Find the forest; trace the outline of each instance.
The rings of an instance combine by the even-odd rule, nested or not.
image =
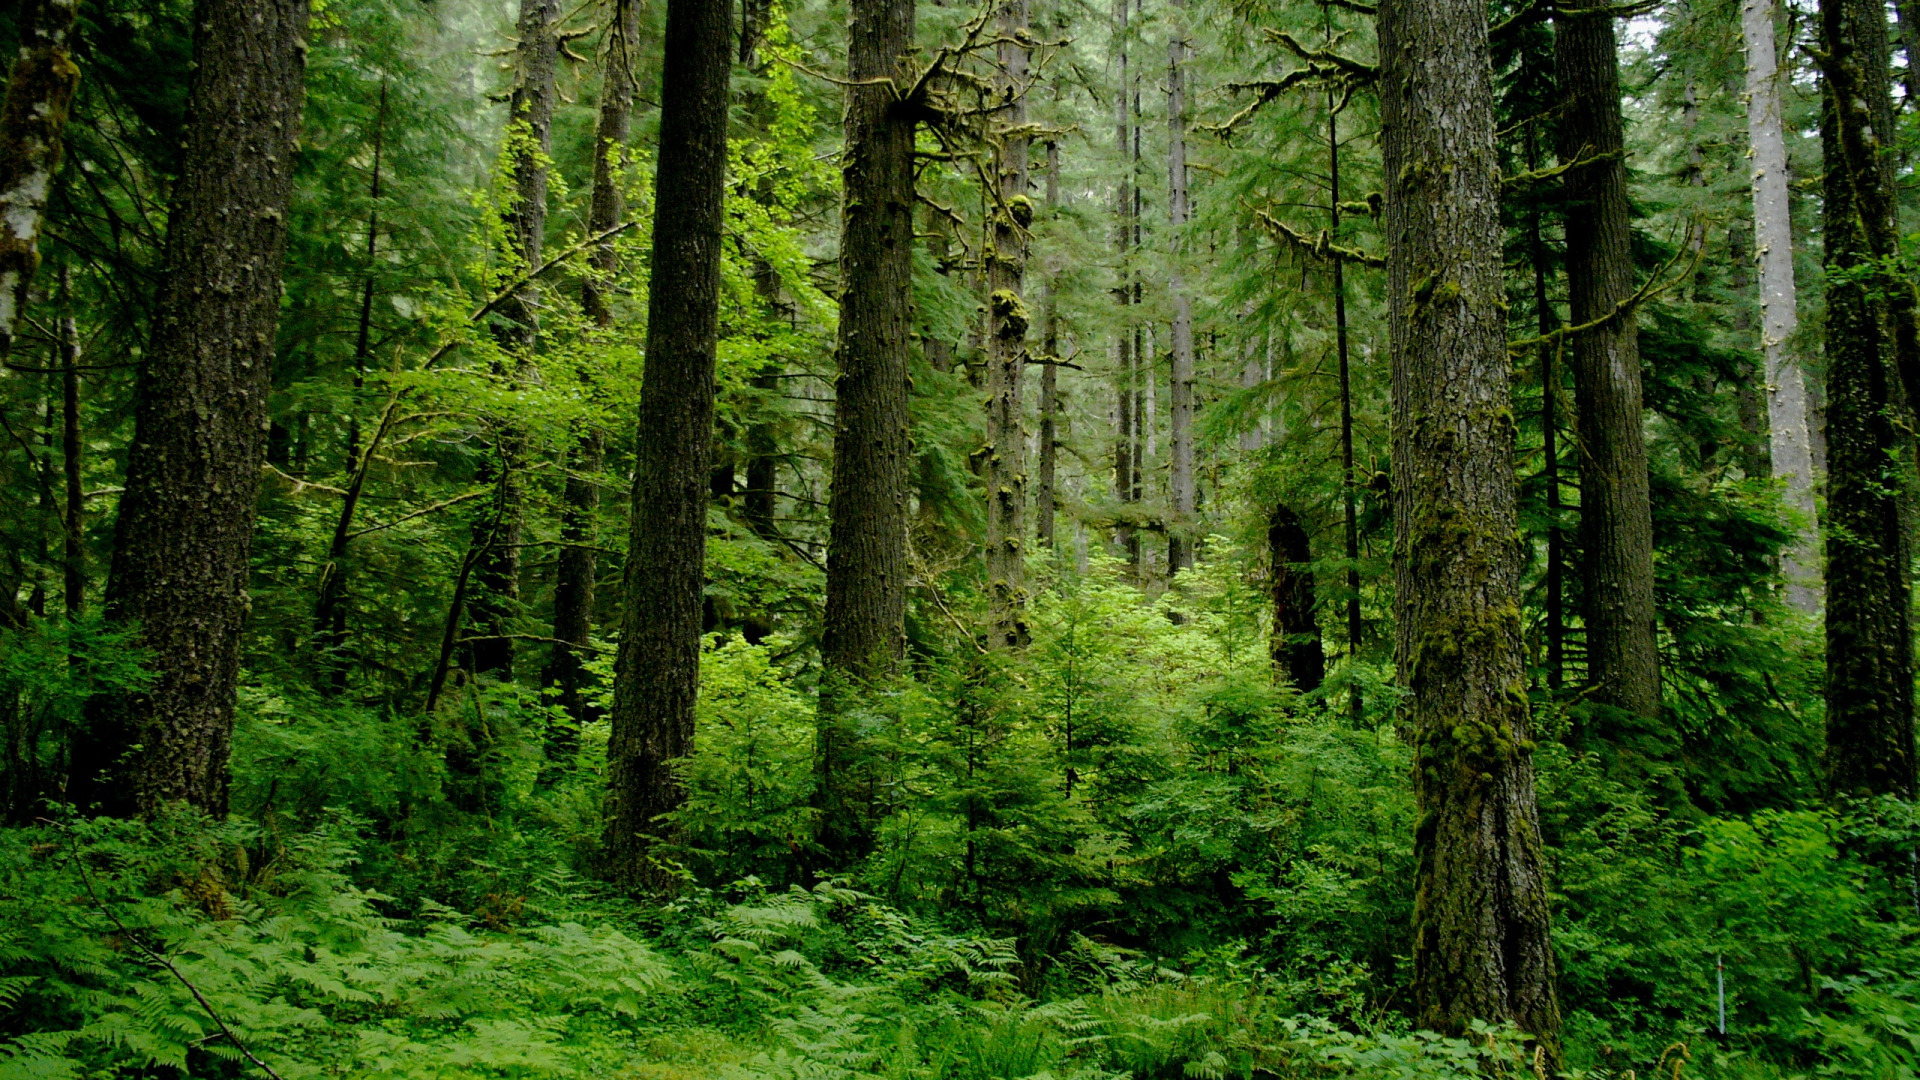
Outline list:
[[[0,1080],[605,1077],[626,1080],[1378,1080],[1920,1078],[1920,806],[1913,587],[1920,500],[1920,1],[1840,0],[12,0],[0,16]]]

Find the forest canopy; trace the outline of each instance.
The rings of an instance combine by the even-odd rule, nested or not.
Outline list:
[[[1919,7],[1845,0],[281,0],[21,0],[0,19],[0,730],[0,1078],[564,1077],[999,1080],[1920,1076],[1920,757],[1915,746],[1914,540],[1920,533]]]

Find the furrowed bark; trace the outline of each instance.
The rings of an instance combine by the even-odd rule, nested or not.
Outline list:
[[[306,0],[198,0],[194,15],[194,56],[182,172],[173,189],[162,277],[146,359],[135,386],[135,426],[104,606],[111,620],[139,624],[139,641],[151,654],[153,681],[140,693],[104,696],[90,702],[87,736],[76,744],[70,797],[79,806],[117,815],[147,814],[175,801],[224,815],[241,633],[249,611],[248,578],[295,154],[304,94]]]
[[[1652,717],[1660,707],[1660,690],[1654,607],[1651,511],[1636,314],[1630,311],[1569,340],[1582,457],[1580,470],[1583,594],[1591,700],[1635,716]],[[1555,16],[1556,79],[1568,102],[1560,117],[1560,160],[1572,167],[1565,173],[1567,272],[1571,321],[1580,326],[1609,313],[1635,292],[1614,17],[1603,4],[1596,12],[1563,7]]]
[[[63,133],[81,73],[70,57],[71,35],[80,0],[26,0],[20,15],[21,40],[18,58],[10,70],[4,102],[0,104],[0,358],[9,352],[40,260],[38,241],[63,149]]]
[[[1485,5],[1475,0],[1383,0],[1379,12],[1392,392],[1397,658],[1415,742],[1417,876],[1412,950],[1417,1021],[1423,1027],[1459,1033],[1472,1019],[1511,1020],[1542,1042],[1550,1072],[1559,1065],[1559,1020],[1544,863],[1537,814],[1519,608],[1521,560],[1512,456],[1515,447],[1501,254],[1500,190]]]
[[[1865,72],[1886,72],[1886,27],[1879,7],[1859,0],[1827,0],[1822,7],[1822,43],[1830,74],[1824,93],[1822,141],[1829,165],[1823,184],[1823,220],[1827,266],[1826,379],[1827,491],[1826,575],[1827,745],[1825,764],[1829,791],[1837,797],[1889,794],[1912,799],[1916,785],[1910,568],[1912,540],[1902,523],[1902,500],[1911,496],[1903,457],[1910,437],[1899,428],[1882,303],[1875,295],[1875,256],[1872,218],[1891,209],[1870,190],[1891,183],[1891,161],[1881,154],[1862,160],[1846,153],[1847,126],[1864,122],[1889,131],[1893,117],[1883,81],[1870,94]]]
[[[625,591],[626,608],[616,666],[609,755],[610,791],[606,837],[609,876],[628,885],[665,890],[676,880],[652,855],[668,829],[659,817],[679,807],[685,795],[672,763],[692,752],[700,650],[708,476],[712,444],[732,32],[731,0],[670,0],[667,16],[649,310]]]
[[[907,558],[908,498],[912,461],[908,410],[914,191],[913,168],[914,116],[896,97],[895,87],[911,86],[914,31],[914,0],[852,0],[850,14],[843,167],[840,317],[838,327],[834,453],[822,657],[824,676],[815,762],[821,844],[836,862],[855,856],[871,841],[858,735],[846,721],[847,698],[863,685],[893,677],[903,656]],[[890,78],[895,86],[870,84]]]

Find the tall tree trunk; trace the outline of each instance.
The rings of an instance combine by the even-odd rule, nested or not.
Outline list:
[[[372,207],[368,217],[365,271],[356,335],[345,470],[348,484],[316,592],[315,641],[323,668],[328,670],[330,684],[334,690],[345,689],[349,667],[342,653],[346,643],[344,555],[351,538],[350,528],[364,485],[366,473],[361,458],[360,398],[371,353],[372,311],[375,294],[385,117],[388,103],[388,83],[382,80],[376,113],[369,197]],[[371,456],[372,446],[364,451]]]
[[[1039,410],[1038,462],[1035,492],[1036,537],[1041,545],[1051,551],[1055,546],[1056,477],[1057,467],[1058,367],[1059,359],[1057,284],[1054,271],[1049,267],[1044,303],[1042,348],[1044,355]],[[1058,141],[1050,139],[1046,144],[1046,207],[1050,215],[1057,212],[1060,161]]]
[[[1415,1004],[1420,1026],[1458,1032],[1471,1020],[1512,1021],[1547,1047],[1549,1072],[1557,1065],[1560,1022],[1523,675],[1516,495],[1501,247],[1500,190],[1485,5],[1475,0],[1386,0],[1378,8],[1392,383],[1397,658],[1415,739],[1417,877],[1413,940]]]
[[[670,0],[667,14],[649,312],[625,587],[625,614],[616,666],[609,749],[610,795],[606,839],[611,877],[630,884],[666,889],[674,876],[651,858],[654,842],[666,832],[658,817],[679,807],[685,796],[672,764],[693,751],[700,645],[708,478],[712,439],[732,33],[731,0]]]
[[[1131,251],[1134,232],[1132,222],[1135,202],[1130,170],[1121,169],[1113,204],[1116,281],[1114,295],[1119,311],[1115,343],[1115,390],[1114,495],[1123,508],[1135,500],[1134,458],[1135,348],[1136,336],[1131,313],[1133,294]],[[1123,163],[1131,150],[1131,129],[1126,90],[1128,85],[1128,17],[1130,0],[1115,0],[1113,8],[1114,50],[1118,68],[1114,99],[1115,151]],[[1138,540],[1130,521],[1123,520],[1116,537],[1137,567]]]
[[[561,512],[561,532],[554,598],[553,635],[557,642],[543,680],[557,690],[557,704],[581,724],[595,717],[585,695],[590,679],[585,664],[593,626],[597,569],[599,475],[604,465],[604,435],[591,419],[580,426],[571,450]],[[634,87],[633,66],[638,40],[638,3],[634,0],[614,0],[605,52],[601,104],[595,137],[588,232],[597,236],[617,227],[626,213],[620,171],[630,133]],[[618,254],[611,239],[592,251],[589,273],[582,278],[582,308],[602,333],[613,328],[614,316],[608,295],[618,268]],[[575,745],[569,729],[558,729],[551,749],[563,754]]]
[[[1816,612],[1822,603],[1815,496],[1815,481],[1805,376],[1790,343],[1797,329],[1797,304],[1788,185],[1788,162],[1783,132],[1782,101],[1775,35],[1776,0],[1744,0],[1741,25],[1746,57],[1747,124],[1751,150],[1753,217],[1759,267],[1761,334],[1767,391],[1768,443],[1772,473],[1785,482],[1787,504],[1801,516],[1803,531],[1784,561],[1789,603],[1803,612]]]
[[[1325,657],[1317,620],[1317,607],[1309,536],[1297,514],[1284,504],[1277,504],[1270,520],[1268,536],[1270,552],[1273,612],[1270,651],[1276,671],[1300,692],[1318,690],[1325,678]]]
[[[1565,678],[1566,613],[1565,608],[1565,539],[1561,526],[1563,492],[1560,473],[1560,429],[1559,400],[1562,378],[1556,363],[1560,343],[1555,341],[1543,341],[1536,354],[1542,394],[1543,478],[1547,508],[1545,596],[1546,681],[1551,692],[1563,689]],[[1549,294],[1550,255],[1544,237],[1543,215],[1537,206],[1527,215],[1528,253],[1532,277],[1532,295],[1538,331],[1544,340],[1560,325]],[[1528,169],[1537,169],[1541,166],[1537,123],[1529,123],[1525,137]]]
[[[914,0],[852,0],[843,171],[840,316],[838,327],[834,454],[822,657],[825,670],[816,753],[816,794],[822,844],[835,860],[855,855],[868,843],[869,816],[859,774],[860,748],[839,695],[896,673],[903,655],[910,469],[909,373],[914,190],[914,117],[895,103],[896,89],[875,80],[911,85]]]
[[[58,286],[61,309],[59,323],[62,394],[62,448],[65,509],[64,515],[63,602],[68,617],[77,616],[83,610],[86,584],[83,475],[80,405],[79,366],[81,347],[77,324],[72,310],[70,269],[63,264],[60,268]]]
[[[9,352],[39,262],[38,239],[63,150],[63,133],[80,74],[70,57],[69,44],[79,0],[25,0],[20,16],[21,37],[18,56],[10,72],[4,102],[0,104],[0,357]]]
[[[174,186],[162,278],[149,346],[136,384],[134,437],[116,528],[104,610],[117,622],[137,623],[155,675],[143,692],[98,698],[90,704],[87,734],[76,746],[71,796],[77,805],[119,815],[148,813],[179,800],[219,816],[226,811],[229,755],[241,634],[249,611],[248,576],[297,139],[302,111],[307,0],[199,0],[194,9],[194,54],[182,171]]]
[[[1583,590],[1591,699],[1641,717],[1652,717],[1659,709],[1660,693],[1654,607],[1651,514],[1636,313],[1615,311],[1635,291],[1613,10],[1604,4],[1591,11],[1563,7],[1555,17],[1556,76],[1566,103],[1560,119],[1560,158],[1572,167],[1566,174],[1566,255],[1571,321],[1578,326],[1606,318],[1601,325],[1573,337],[1570,346],[1582,455],[1580,474]]]
[[[1338,375],[1340,399],[1340,433],[1343,476],[1343,527],[1346,597],[1345,609],[1347,658],[1354,661],[1364,628],[1360,590],[1358,515],[1351,368],[1344,279],[1344,259],[1336,253],[1331,259],[1332,265]],[[1328,96],[1330,235],[1338,243],[1341,223],[1340,147],[1337,102],[1331,89]],[[1351,682],[1348,691],[1348,717],[1357,727],[1364,718],[1364,699],[1357,682]]]
[[[1030,138],[1025,134],[1028,48],[1019,41],[1028,34],[1028,0],[1004,0],[1000,9],[995,96],[1003,100],[994,147],[993,171],[998,193],[990,218],[990,241],[983,256],[989,291],[987,377],[988,407],[984,480],[987,489],[986,570],[991,622],[990,643],[996,647],[1017,647],[1026,644],[1024,566],[1025,554],[1026,438],[1023,423],[1022,387],[1029,313],[1024,293],[1024,275],[1029,252],[1033,205],[1028,195]]]
[[[516,80],[510,97],[508,125],[513,193],[502,219],[519,265],[529,268],[541,265],[547,210],[548,164],[556,89],[560,0],[520,0],[515,55]],[[522,480],[525,435],[512,420],[494,420],[492,457],[481,470],[481,481],[498,481],[502,513],[481,518],[471,544],[485,553],[476,566],[469,610],[483,632],[469,641],[467,661],[472,671],[513,678],[515,660],[513,624],[519,608],[522,533],[524,517]],[[503,356],[495,373],[517,386],[522,379],[537,338],[540,288],[530,280],[499,306],[493,334]]]
[[[1168,572],[1170,577],[1192,566],[1195,496],[1193,416],[1194,350],[1191,298],[1186,290],[1182,262],[1185,252],[1185,230],[1191,215],[1186,154],[1187,101],[1184,81],[1191,51],[1183,23],[1184,2],[1175,0],[1168,44],[1169,199],[1170,259],[1169,291],[1173,309],[1171,326],[1169,483],[1172,519],[1168,524]]]
[[[1876,130],[1891,131],[1892,117],[1884,80],[1887,67],[1886,23],[1879,7],[1861,0],[1827,0],[1822,7],[1822,46],[1829,59],[1822,118],[1822,143],[1829,165],[1823,184],[1823,220],[1828,283],[1826,309],[1828,490],[1826,535],[1827,777],[1833,795],[1915,795],[1916,776],[1909,536],[1902,527],[1901,502],[1909,491],[1903,452],[1906,439],[1898,425],[1881,304],[1871,281],[1875,258],[1870,233],[1889,224],[1868,219],[1888,212],[1890,200],[1863,193],[1866,188],[1891,184],[1891,162],[1882,154],[1866,160],[1860,172],[1842,146],[1848,108],[1857,107]],[[1844,88],[1857,91],[1850,107]],[[1839,81],[1830,74],[1844,65]]]

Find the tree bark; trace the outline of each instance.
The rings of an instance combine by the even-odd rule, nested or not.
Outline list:
[[[1192,301],[1185,284],[1182,262],[1185,252],[1184,232],[1191,215],[1186,154],[1186,68],[1191,52],[1183,24],[1184,2],[1175,0],[1168,44],[1169,199],[1170,255],[1169,295],[1172,303],[1169,422],[1169,482],[1172,519],[1168,524],[1168,573],[1170,577],[1192,566],[1195,499],[1193,420],[1194,347],[1192,321]]]
[[[249,611],[248,578],[296,145],[302,111],[307,0],[199,0],[194,9],[194,58],[182,168],[173,190],[163,272],[147,355],[136,384],[134,438],[118,518],[104,609],[112,620],[139,625],[139,642],[149,651],[153,679],[141,693],[99,697],[90,704],[87,736],[76,745],[72,795],[75,804],[117,815],[146,814],[179,800],[218,816],[226,812],[229,752],[242,631]]]
[[[1581,450],[1581,516],[1584,614],[1592,701],[1638,716],[1651,718],[1659,709],[1660,691],[1654,609],[1651,514],[1636,314],[1628,310],[1569,341]],[[1561,161],[1566,164],[1566,260],[1571,321],[1580,326],[1609,315],[1635,291],[1614,23],[1612,12],[1603,5],[1595,13],[1563,8],[1555,17],[1556,74],[1565,101],[1559,132]]]
[[[1135,200],[1129,170],[1121,169],[1114,196],[1115,296],[1119,316],[1115,344],[1115,391],[1114,494],[1121,507],[1136,501],[1135,488],[1135,333],[1130,310],[1133,299],[1131,254]],[[1114,106],[1116,154],[1123,163],[1130,152],[1131,138],[1126,89],[1128,84],[1128,24],[1129,0],[1115,0],[1113,9],[1114,47],[1118,68]],[[1130,521],[1123,520],[1115,535],[1137,568],[1138,540]]]
[[[616,666],[609,752],[610,794],[606,840],[611,877],[632,885],[664,889],[675,879],[650,856],[667,828],[658,818],[679,807],[685,796],[672,764],[692,752],[699,667],[708,478],[712,440],[732,34],[731,0],[670,0],[667,14],[649,312],[625,587],[625,615]]]
[[[990,220],[990,238],[984,257],[988,291],[987,414],[984,481],[987,489],[986,568],[991,627],[989,642],[995,647],[1020,647],[1027,642],[1024,527],[1027,465],[1022,396],[1023,370],[1027,360],[1026,333],[1031,319],[1023,290],[1034,207],[1028,194],[1030,139],[1025,133],[1028,50],[1021,42],[1029,22],[1027,0],[1005,0],[1000,9],[995,96],[1001,100],[992,165],[998,190]]]
[[[1045,362],[1042,368],[1039,411],[1038,461],[1035,489],[1036,536],[1040,544],[1051,551],[1055,546],[1056,483],[1058,439],[1058,353],[1057,284],[1050,268],[1044,300],[1042,348]],[[1046,142],[1046,207],[1050,215],[1056,212],[1059,192],[1059,147],[1056,140]]]
[[[1384,0],[1379,13],[1392,394],[1397,655],[1415,741],[1415,791],[1419,815],[1413,952],[1416,1016],[1421,1026],[1458,1033],[1471,1019],[1510,1020],[1543,1042],[1549,1071],[1557,1067],[1560,1021],[1534,781],[1519,610],[1521,565],[1512,456],[1515,447],[1501,254],[1500,189],[1485,5],[1475,0]]]
[[[59,322],[60,350],[62,361],[62,449],[65,511],[64,515],[63,604],[68,617],[78,616],[83,611],[87,576],[85,553],[83,474],[80,404],[79,363],[82,355],[77,323],[71,309],[71,280],[69,267],[61,265],[58,286],[61,309]]]
[[[515,54],[516,79],[510,99],[508,129],[514,196],[501,216],[520,267],[529,268],[541,265],[547,212],[548,163],[555,98],[560,0],[520,0]],[[519,613],[521,546],[524,516],[521,474],[526,436],[511,420],[494,420],[492,458],[482,468],[479,480],[500,483],[502,515],[482,519],[477,527],[491,530],[489,535],[474,534],[472,545],[485,552],[475,569],[469,611],[483,632],[468,645],[467,663],[474,674],[491,673],[509,679],[514,675],[515,653],[512,622]],[[530,280],[497,308],[493,334],[502,356],[495,373],[518,385],[537,339],[540,287]]]
[[[1805,375],[1789,344],[1797,329],[1797,303],[1788,184],[1788,162],[1783,132],[1782,101],[1775,35],[1776,3],[1772,0],[1743,0],[1741,28],[1746,56],[1747,125],[1751,149],[1753,218],[1758,259],[1764,375],[1767,392],[1768,444],[1772,474],[1784,481],[1787,503],[1801,518],[1802,531],[1783,563],[1789,603],[1803,612],[1815,613],[1822,603],[1814,470]]]
[[[579,724],[596,718],[585,694],[591,678],[585,668],[593,625],[597,571],[599,475],[604,465],[604,435],[590,419],[579,427],[569,458],[568,475],[564,486],[554,600],[553,637],[565,644],[556,644],[543,679],[557,690],[557,704]],[[614,0],[605,52],[601,101],[595,137],[588,229],[590,236],[603,234],[619,225],[626,211],[620,171],[630,133],[634,93],[633,61],[638,42],[638,3],[634,0]],[[582,307],[598,331],[609,331],[615,322],[608,294],[618,267],[618,254],[612,239],[592,251],[589,272],[582,278]],[[567,729],[560,729],[549,748],[563,754],[575,744]]]
[[[29,290],[40,261],[38,242],[47,204],[62,157],[64,130],[81,73],[70,57],[70,40],[79,0],[26,0],[20,14],[21,38],[18,57],[9,74],[4,104],[0,104],[0,357],[10,352],[17,322],[27,306]]]
[[[1270,551],[1273,612],[1270,651],[1276,671],[1298,690],[1308,692],[1319,689],[1325,677],[1325,657],[1317,621],[1315,586],[1309,536],[1295,511],[1279,503],[1271,516],[1268,537]]]
[[[852,0],[850,14],[843,178],[840,315],[838,329],[834,452],[822,659],[825,671],[816,750],[816,796],[822,845],[836,861],[856,855],[869,843],[869,812],[860,779],[858,735],[846,721],[843,694],[895,675],[903,655],[907,558],[908,496],[912,461],[909,410],[915,117],[896,100],[897,89],[912,85],[914,0]]]
[[[1901,502],[1909,491],[1903,452],[1907,439],[1899,429],[1881,303],[1874,293],[1872,232],[1875,213],[1888,214],[1888,201],[1862,191],[1891,183],[1890,162],[1883,154],[1868,159],[1860,172],[1842,145],[1850,107],[1880,131],[1891,130],[1892,116],[1884,81],[1887,68],[1886,24],[1879,8],[1860,0],[1829,0],[1821,6],[1822,44],[1830,74],[1823,97],[1822,142],[1829,166],[1823,184],[1823,221],[1828,284],[1826,306],[1828,492],[1826,541],[1827,781],[1836,797],[1886,793],[1912,799],[1916,782],[1909,536],[1902,527]]]
[[[1344,259],[1336,253],[1331,257],[1340,406],[1340,432],[1343,478],[1342,485],[1346,599],[1345,606],[1347,658],[1354,661],[1364,628],[1360,590],[1358,517],[1351,368],[1344,277]],[[1332,91],[1328,93],[1330,236],[1337,242],[1340,235],[1341,218],[1340,149],[1337,102]],[[1357,681],[1349,684],[1347,707],[1350,721],[1358,726],[1364,718],[1364,699]]]

